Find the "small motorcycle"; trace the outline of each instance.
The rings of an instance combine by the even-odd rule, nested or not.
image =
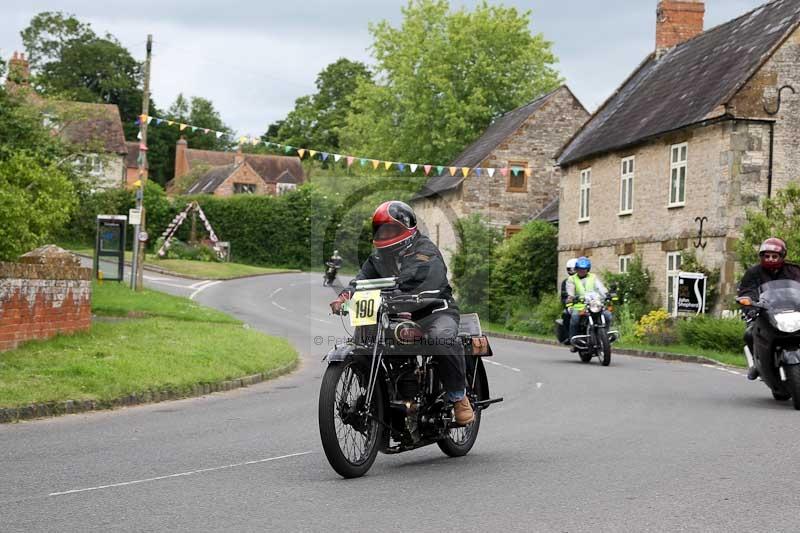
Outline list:
[[[480,425],[482,411],[503,398],[491,399],[482,357],[493,355],[488,340],[482,333],[478,316],[474,314],[462,315],[458,338],[465,350],[467,396],[475,413],[475,421],[464,427],[455,425],[452,406],[440,380],[437,357],[425,355],[423,330],[411,318],[413,312],[434,307],[445,310],[448,300],[437,298],[438,291],[427,291],[417,295],[398,294],[396,277],[357,281],[355,293],[342,314],[349,314],[355,332],[348,342],[336,346],[324,358],[328,365],[322,379],[318,408],[318,420],[321,440],[327,459],[336,472],[346,478],[360,477],[369,470],[379,451],[388,454],[399,453],[436,443],[445,454],[454,457],[467,455],[475,443]]]
[[[329,286],[333,283],[336,278],[338,271],[338,266],[331,262],[325,262],[326,268],[325,272],[323,276],[323,286]]]
[[[580,312],[579,330],[586,333],[577,335],[569,339],[569,343],[576,348],[582,362],[588,363],[596,356],[603,366],[609,366],[612,352],[611,346],[619,337],[619,331],[609,331],[609,325],[606,321],[604,311],[614,311],[611,303],[615,297],[610,295],[603,299],[597,293],[589,293],[584,298],[585,307]]]
[[[748,297],[737,298],[737,302],[744,308],[748,323],[752,323],[753,353],[746,345],[744,351],[749,364],[757,367],[762,381],[771,389],[773,397],[779,401],[788,401],[791,397],[795,409],[800,411],[800,282],[792,280],[777,280],[763,284],[760,289],[759,299],[755,301]]]

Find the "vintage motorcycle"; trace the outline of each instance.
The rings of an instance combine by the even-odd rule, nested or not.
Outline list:
[[[338,270],[338,266],[331,262],[325,262],[326,268],[323,277],[323,286],[328,286],[332,285],[337,276]]]
[[[455,426],[452,406],[440,381],[437,357],[423,354],[423,331],[411,318],[413,312],[435,306],[441,310],[447,309],[447,300],[437,298],[439,291],[427,291],[417,295],[398,294],[396,277],[356,281],[356,289],[346,309],[355,332],[349,341],[330,350],[324,358],[328,365],[322,380],[318,410],[320,436],[327,459],[335,471],[345,478],[361,477],[369,470],[379,451],[387,454],[404,452],[435,443],[446,454],[453,457],[466,455],[475,443],[480,425],[482,411],[503,398],[490,399],[487,377],[481,358],[493,355],[488,340],[482,333],[477,314],[461,315],[459,338],[465,347],[467,395],[475,412],[475,421],[464,427]]]
[[[774,398],[779,401],[785,401],[791,398],[795,409],[800,411],[800,282],[792,280],[777,280],[763,284],[760,289],[759,299],[755,301],[748,297],[737,298],[738,303],[743,306],[749,322],[753,322],[753,354],[746,345],[744,350],[749,364],[757,366],[762,380],[771,390]]]
[[[603,366],[610,366],[612,351],[610,345],[619,339],[619,331],[610,331],[603,311],[613,311],[613,301],[617,298],[612,293],[603,299],[596,293],[592,292],[587,294],[584,299],[585,307],[580,312],[579,331],[586,332],[567,339],[568,343],[576,348],[582,362],[589,363],[596,356]],[[564,326],[564,319],[556,320],[557,332]],[[565,329],[569,329],[568,323]]]

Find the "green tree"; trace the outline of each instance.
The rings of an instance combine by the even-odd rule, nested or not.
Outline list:
[[[495,265],[495,250],[502,240],[501,233],[496,229],[488,225],[485,219],[479,214],[474,214],[456,221],[455,226],[457,238],[457,248],[451,259],[453,282],[459,304],[467,310],[481,312],[486,309],[485,305],[488,298],[489,285],[492,271]]]
[[[338,151],[340,147],[339,132],[345,126],[347,117],[351,111],[351,99],[360,83],[372,84],[371,75],[367,67],[363,63],[341,58],[335,62],[330,64],[318,74],[316,81],[317,92],[313,95],[309,95],[298,98],[295,103],[295,107],[280,124],[275,135],[280,142],[296,146],[329,151]]]
[[[21,254],[43,244],[69,217],[75,203],[74,186],[76,179],[67,148],[43,126],[41,114],[0,88],[0,260],[12,260]]]
[[[791,182],[788,187],[779,191],[773,198],[763,200],[761,210],[748,210],[746,214],[746,222],[742,229],[742,236],[737,245],[737,255],[739,261],[745,269],[759,262],[758,249],[761,242],[770,237],[779,237],[787,243],[788,251],[788,259],[793,262],[800,262],[800,185]]]
[[[557,253],[558,231],[553,225],[542,221],[536,221],[526,224],[519,232],[503,242],[496,251],[496,262],[492,272],[488,297],[493,316],[503,318],[519,306],[530,306],[539,299],[542,294],[554,291],[556,286],[557,268]]]
[[[562,80],[554,67],[557,60],[548,41],[540,34],[532,35],[529,29],[531,21],[530,11],[520,13],[515,9],[481,3],[472,11],[465,10],[451,11],[448,0],[411,0],[403,10],[403,22],[398,29],[385,20],[369,27],[373,37],[372,51],[376,61],[375,84],[361,81],[352,100],[353,109],[342,135],[342,143],[349,151],[392,160],[443,163],[451,161],[464,147],[482,134],[493,119],[556,88]]]

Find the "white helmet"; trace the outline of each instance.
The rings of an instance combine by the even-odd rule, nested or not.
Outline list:
[[[570,276],[574,274],[577,261],[578,260],[574,258],[569,260],[568,260],[566,264],[566,268],[567,272]]]

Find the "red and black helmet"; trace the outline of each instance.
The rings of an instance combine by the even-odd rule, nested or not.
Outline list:
[[[375,211],[372,218],[373,244],[378,249],[384,249],[393,247],[410,239],[417,233],[417,222],[413,209],[408,205],[399,201],[388,201],[380,205]]]
[[[773,270],[777,270],[783,267],[787,253],[787,248],[785,242],[778,238],[773,237],[765,240],[760,246],[759,253],[761,266],[766,269]],[[779,254],[779,259],[769,258],[764,257],[766,252],[770,252]]]

